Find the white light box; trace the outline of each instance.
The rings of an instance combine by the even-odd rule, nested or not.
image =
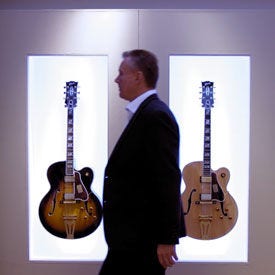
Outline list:
[[[91,183],[91,190],[102,203],[102,194],[104,170],[108,155],[107,149],[108,117],[108,56],[58,56],[50,55],[48,56],[28,56],[28,180],[29,202],[29,260],[56,261],[62,260],[79,261],[85,260],[94,261],[101,260],[105,257],[107,249],[104,238],[102,224],[91,234],[82,238],[69,240],[57,237],[49,233],[41,224],[38,213],[39,206],[42,199],[50,189],[50,185],[47,175],[48,168],[53,163],[66,160],[67,138],[67,108],[65,108],[65,91],[66,81],[78,81],[77,105],[74,109],[74,167],[78,171],[85,167],[89,167],[93,170],[94,178]]]
[[[189,162],[203,161],[204,137],[204,109],[202,105],[202,81],[209,81],[214,82],[214,104],[211,110],[211,167],[214,171],[225,166],[230,172],[230,178],[227,185],[227,189],[238,205],[238,219],[231,231],[222,237],[211,240],[204,240],[187,237],[182,238],[177,248],[178,255],[181,261],[214,262],[246,262],[248,257],[248,216],[249,194],[249,135],[250,113],[250,56],[232,56],[172,55],[169,60],[170,72],[170,91],[169,98],[170,106],[175,115],[180,127],[181,142],[180,149],[180,163],[182,170]],[[182,180],[182,192],[184,192],[186,183]]]

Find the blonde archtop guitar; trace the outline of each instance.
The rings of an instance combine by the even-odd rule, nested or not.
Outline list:
[[[227,190],[227,185],[230,177],[230,173],[228,169],[223,167],[215,171],[211,169],[211,109],[214,103],[213,92],[213,82],[205,81],[202,84],[202,105],[205,109],[204,130],[204,144],[203,161],[197,161],[187,164],[184,168],[182,173],[186,188],[182,194],[183,209],[184,209],[187,234],[190,237],[201,240],[212,240],[226,235],[236,224],[238,216],[238,210],[236,202]]]

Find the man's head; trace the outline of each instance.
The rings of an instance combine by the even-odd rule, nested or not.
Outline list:
[[[120,97],[125,99],[131,101],[143,93],[151,89],[155,89],[157,84],[158,76],[158,62],[156,56],[150,52],[143,50],[138,49],[130,51],[122,53],[123,60],[119,68],[119,74],[115,80],[115,81],[119,86],[120,93]]]

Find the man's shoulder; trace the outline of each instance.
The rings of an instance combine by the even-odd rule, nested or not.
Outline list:
[[[156,99],[151,100],[147,106],[145,108],[145,112],[152,115],[165,114],[169,116],[173,116],[171,109],[169,107],[165,102],[158,98],[154,98]]]
[[[159,98],[157,94],[154,94],[147,98],[143,103],[144,109],[149,110],[147,111],[161,110],[168,111],[169,109],[168,105],[163,101]]]

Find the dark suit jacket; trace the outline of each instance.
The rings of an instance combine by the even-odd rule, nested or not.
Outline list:
[[[105,172],[103,199],[103,212],[105,237],[109,248],[128,249],[160,244],[177,244],[179,237],[185,236],[185,229],[180,197],[181,172],[179,168],[179,131],[175,118],[167,106],[155,95],[150,95],[140,106],[125,129],[117,143],[109,159]]]

